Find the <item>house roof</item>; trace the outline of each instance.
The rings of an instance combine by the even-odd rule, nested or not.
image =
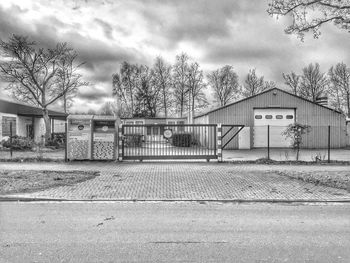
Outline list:
[[[8,101],[9,100],[0,99],[0,112],[3,113],[14,114],[23,116],[38,117],[42,117],[42,110],[41,108],[26,104],[18,102]],[[49,108],[49,116],[53,118],[66,118],[67,114],[63,112],[51,110]]]
[[[308,102],[316,105],[327,109],[337,113],[342,114],[341,112],[323,105],[321,105],[317,103],[312,101],[296,95],[289,92],[285,90],[277,88],[272,88],[262,92],[249,97],[243,99],[217,108],[201,114],[194,117],[195,118],[201,117],[225,108],[242,102],[258,96],[272,91],[275,90],[277,90],[289,95],[293,96],[297,98]]]

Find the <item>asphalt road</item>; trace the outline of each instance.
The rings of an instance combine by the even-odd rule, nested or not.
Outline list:
[[[1,202],[0,207],[0,262],[7,262],[350,262],[350,204],[309,205],[277,204],[261,204],[181,203],[87,203],[29,203]]]

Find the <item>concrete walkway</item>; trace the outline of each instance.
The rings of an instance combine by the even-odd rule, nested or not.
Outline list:
[[[254,201],[265,200],[300,201],[304,200],[325,201],[339,201],[350,200],[350,195],[347,191],[323,186],[318,186],[298,180],[278,175],[277,171],[293,170],[310,171],[345,171],[349,171],[349,166],[313,166],[249,165],[241,165],[210,163],[126,163],[78,162],[68,164],[46,163],[0,163],[0,169],[20,169],[26,170],[30,169],[51,170],[89,170],[100,171],[101,175],[91,180],[74,185],[54,188],[32,193],[9,195],[18,197],[33,198],[47,198],[77,200],[200,200],[250,200]]]

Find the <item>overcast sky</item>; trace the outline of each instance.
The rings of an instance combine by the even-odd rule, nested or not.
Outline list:
[[[81,89],[74,103],[74,110],[95,109],[111,97],[111,75],[119,70],[120,62],[127,61],[139,64],[143,63],[151,66],[155,57],[159,55],[170,63],[174,62],[176,54],[185,52],[200,64],[205,73],[227,64],[232,65],[238,74],[242,83],[250,68],[256,68],[258,75],[264,75],[266,80],[273,80],[283,89],[282,72],[299,71],[309,63],[320,62],[321,70],[327,71],[330,66],[343,61],[350,66],[350,34],[331,25],[323,27],[320,39],[314,40],[310,34],[303,43],[294,36],[286,35],[283,31],[290,18],[273,19],[266,12],[268,0],[239,1],[227,0],[155,0],[149,1],[135,0],[111,1],[75,0],[57,0],[53,1],[43,0],[14,1],[0,0],[0,38],[5,40],[12,34],[23,34],[48,47],[58,42],[66,42],[77,51],[81,60],[87,62],[83,73],[86,80],[94,84],[90,87]]]

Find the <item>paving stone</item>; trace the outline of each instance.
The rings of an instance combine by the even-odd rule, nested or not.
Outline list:
[[[350,200],[350,194],[345,190],[317,185],[279,175],[275,171],[294,170],[323,171],[327,169],[334,171],[350,170],[348,166],[319,166],[245,165],[241,165],[210,163],[184,163],[176,162],[146,163],[127,162],[123,163],[105,162],[73,162],[68,164],[48,163],[4,163],[0,164],[0,169],[24,169],[59,170],[81,170],[100,171],[101,175],[91,180],[70,186],[64,186],[26,194],[14,194],[17,196],[31,198],[50,198],[80,200],[185,200],[281,200],[289,201],[294,200],[305,200],[332,201]]]

